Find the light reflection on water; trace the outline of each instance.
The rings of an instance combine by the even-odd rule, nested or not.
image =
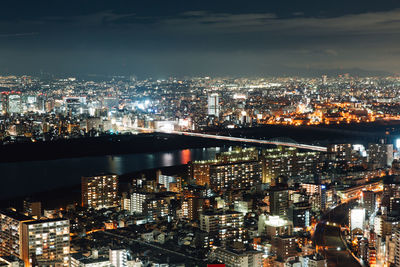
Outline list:
[[[98,174],[103,173],[112,173],[121,174],[155,168],[184,164],[192,160],[202,160],[213,159],[216,153],[226,150],[225,148],[200,148],[198,149],[188,149],[154,153],[132,154],[109,156],[102,156],[78,158],[73,158],[43,161],[38,161],[7,163],[0,163],[0,177],[2,185],[0,189],[0,199],[9,197],[25,195],[30,193],[44,191],[58,187],[79,184],[81,176]]]

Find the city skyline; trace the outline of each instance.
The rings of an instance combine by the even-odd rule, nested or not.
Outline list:
[[[202,1],[56,0],[18,0],[1,3],[0,12],[0,267],[339,267],[400,267],[400,64],[400,4],[399,0],[275,1],[206,0]]]

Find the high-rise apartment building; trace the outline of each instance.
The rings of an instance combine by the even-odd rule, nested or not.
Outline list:
[[[113,207],[118,206],[118,176],[114,174],[106,174],[102,175],[87,177],[82,177],[82,205],[88,207],[94,208],[96,209]]]
[[[238,228],[243,226],[244,218],[243,214],[239,212],[230,211],[226,212],[207,212],[200,214],[200,229],[207,232],[215,232],[221,229],[229,227],[233,227]]]
[[[227,189],[229,188],[246,189],[261,183],[262,177],[262,167],[260,161],[243,161],[239,162],[232,162],[215,164],[210,166],[210,185],[212,189],[218,190]]]
[[[288,215],[289,203],[289,196],[287,188],[276,188],[272,187],[274,188],[270,188],[268,192],[269,196],[269,203],[270,213],[273,215],[286,216]]]
[[[44,220],[37,220],[24,222],[22,225],[22,234],[21,245],[22,251],[21,258],[25,263],[25,267],[42,266],[69,266],[70,262],[69,252],[70,254],[70,227],[69,220],[63,219],[48,219]]]
[[[32,218],[18,213],[14,211],[10,210],[4,210],[0,212],[0,256],[15,256],[19,258],[21,257],[22,250],[21,246],[22,230],[22,223],[33,220]]]

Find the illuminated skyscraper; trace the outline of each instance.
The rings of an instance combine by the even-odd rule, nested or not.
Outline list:
[[[110,174],[106,175],[101,175],[89,177],[82,177],[82,205],[86,207],[91,207],[96,209],[112,207],[118,206],[118,176],[114,174]]]
[[[7,112],[10,113],[20,113],[22,112],[21,97],[19,94],[10,94],[8,97],[8,105]]]
[[[219,117],[220,108],[219,105],[219,97],[217,93],[214,93],[208,96],[208,115],[211,116]]]

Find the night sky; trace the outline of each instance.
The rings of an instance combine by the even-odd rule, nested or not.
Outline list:
[[[346,72],[362,75],[400,73],[400,1],[370,0],[303,1],[299,0],[285,1],[261,1],[207,0],[199,1],[181,0],[139,1],[97,0],[93,1],[85,0],[38,0],[12,1],[2,1],[0,8],[0,73],[33,74],[42,71],[57,74],[91,74],[152,76],[156,78],[164,78],[171,75],[183,76],[210,75],[256,76],[287,75],[316,75]]]

